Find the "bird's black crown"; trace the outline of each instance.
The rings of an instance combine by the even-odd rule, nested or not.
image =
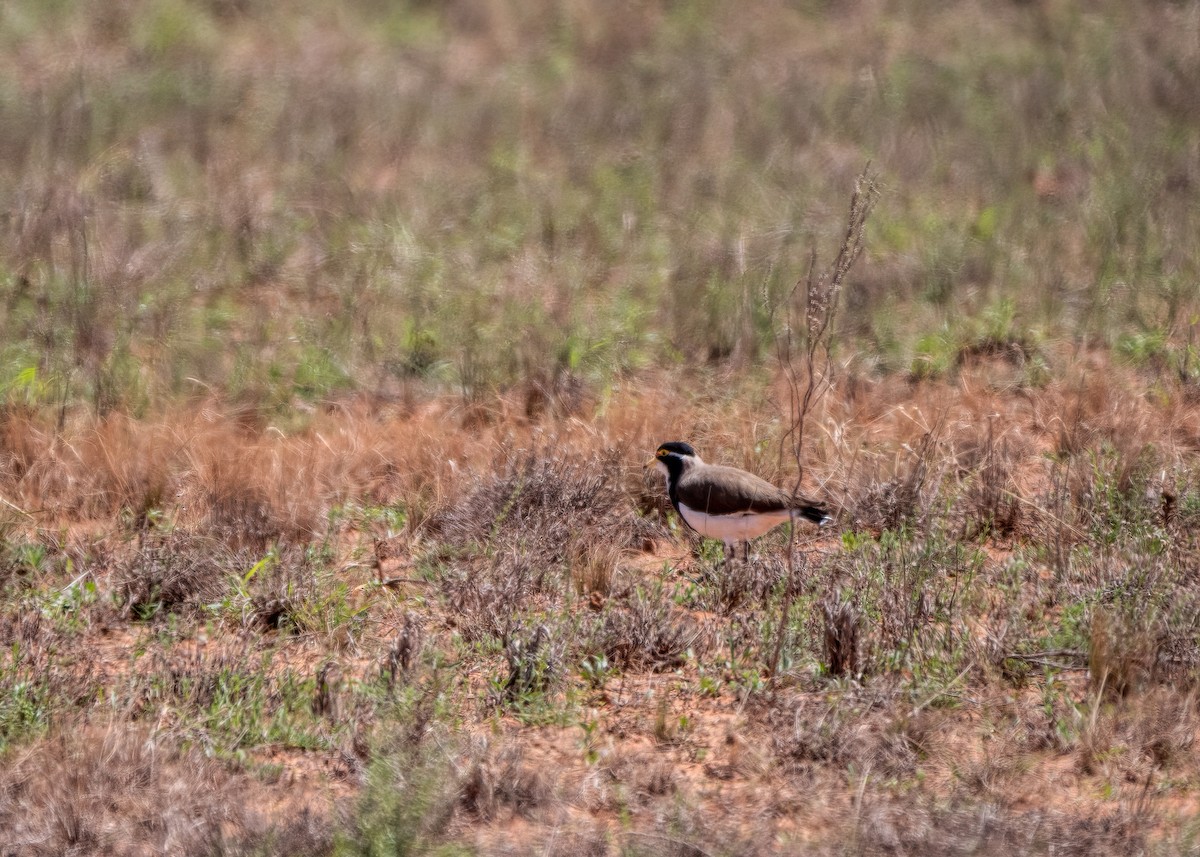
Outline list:
[[[696,451],[691,445],[685,442],[675,441],[661,443],[657,450],[656,457],[662,457],[671,454],[676,454],[684,456],[696,456]]]

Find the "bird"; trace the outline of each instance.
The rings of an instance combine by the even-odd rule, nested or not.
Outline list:
[[[673,507],[688,527],[701,535],[724,541],[726,561],[736,557],[736,543],[745,542],[747,560],[749,553],[749,540],[759,537],[782,523],[801,518],[823,527],[834,520],[821,502],[792,494],[749,472],[736,468],[705,463],[688,442],[670,441],[661,444],[645,467],[654,466],[665,475],[668,496]]]

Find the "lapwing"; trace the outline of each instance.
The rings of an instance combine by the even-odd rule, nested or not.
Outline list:
[[[647,466],[655,465],[665,476],[667,491],[671,504],[684,522],[700,535],[724,541],[727,560],[734,556],[737,542],[746,542],[746,556],[749,551],[749,540],[761,536],[780,524],[802,518],[823,527],[833,520],[821,503],[786,491],[749,472],[732,467],[709,464],[703,461],[689,443],[674,441],[661,444]]]

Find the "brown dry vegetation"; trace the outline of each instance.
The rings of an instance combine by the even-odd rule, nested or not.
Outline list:
[[[1061,359],[1061,379],[1035,392],[995,384],[1016,371],[1002,360],[963,371],[956,383],[840,381],[817,410],[807,478],[840,508],[840,534],[799,540],[801,573],[779,676],[764,678],[786,577],[779,534],[763,539],[751,565],[727,570],[673,527],[640,461],[659,437],[688,435],[710,456],[772,473],[772,458],[740,459],[769,433],[774,388],[739,384],[736,394],[698,394],[715,378],[667,374],[578,417],[525,419],[519,397],[499,398],[482,426],[453,397],[408,410],[357,405],[319,416],[299,434],[252,428],[215,405],[152,422],[85,416],[56,432],[21,413],[24,463],[6,446],[2,490],[26,509],[9,509],[2,717],[8,757],[0,808],[18,853],[89,852],[368,853],[382,830],[402,832],[416,851],[451,842],[487,854],[590,849],[596,853],[1107,853],[1187,849],[1196,805],[1197,546],[1192,535],[1197,507],[1188,462],[1200,440],[1200,410],[1174,391],[1148,398],[1141,377],[1089,356]],[[828,616],[841,614],[856,636],[841,678],[831,674]],[[195,441],[182,450],[121,466],[187,430]],[[111,831],[135,817],[155,820],[119,843]],[[74,766],[70,777],[40,778],[57,764]],[[152,515],[142,487],[156,485]]]
[[[100,4],[14,0],[0,9],[0,854],[356,855],[1181,854],[1198,850],[1200,686],[1200,395],[1196,347],[1200,163],[1200,3],[1178,2],[631,3],[132,0]],[[642,462],[661,440],[688,439],[709,459],[750,469],[825,498],[838,517],[832,529],[764,536],[750,561],[722,567],[717,548],[684,532]],[[845,198],[868,158],[884,191],[867,225],[865,256],[847,279],[799,462],[790,460],[791,336],[793,284],[842,237]]]

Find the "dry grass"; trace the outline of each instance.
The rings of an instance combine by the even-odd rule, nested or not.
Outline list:
[[[617,855],[1194,853],[1200,663],[1197,298],[1198,3],[1180,2],[721,4],[400,3],[132,0],[104,5],[15,1],[0,5],[0,622],[0,854],[574,854]],[[680,526],[643,459],[668,438],[828,500],[838,524],[809,537],[775,531],[733,568]],[[839,241],[845,196],[869,159],[882,192],[842,296],[798,456],[786,455],[795,385],[764,367],[795,316],[791,285]],[[819,277],[810,310],[838,310]]]
[[[1062,357],[1061,377],[1038,392],[977,393],[969,384],[837,382],[816,411],[808,478],[845,510],[838,534],[796,543],[802,561],[773,691],[765,681],[785,586],[782,534],[761,539],[750,562],[722,570],[708,547],[675,535],[657,486],[640,473],[644,454],[665,436],[696,437],[712,459],[745,463],[782,481],[787,475],[730,454],[765,431],[746,402],[769,401],[770,389],[714,397],[664,375],[584,420],[545,414],[530,422],[517,395],[496,399],[488,423],[463,422],[459,399],[382,411],[352,404],[289,436],[207,406],[161,419],[70,419],[51,444],[33,438],[23,475],[8,470],[3,490],[29,508],[11,516],[0,642],[13,655],[0,662],[5,757],[67,752],[63,731],[102,716],[127,756],[154,723],[164,753],[201,745],[222,759],[230,789],[264,789],[238,772],[264,764],[289,795],[299,772],[362,801],[337,849],[326,831],[341,824],[325,805],[309,833],[295,832],[274,810],[189,834],[238,854],[244,840],[275,854],[295,834],[295,849],[361,851],[380,826],[402,825],[428,848],[455,842],[502,854],[530,841],[664,853],[885,852],[966,848],[968,830],[981,853],[1039,853],[1081,842],[1098,854],[1153,843],[1169,852],[1184,841],[1196,722],[1195,540],[1183,522],[1196,512],[1187,427],[1200,424],[1189,399],[1142,396],[1138,374],[1112,366],[1087,376]],[[80,450],[123,442],[131,450],[182,434],[189,419],[196,446],[147,461],[165,487],[149,514],[74,499],[68,487],[88,482],[96,496],[117,496],[120,470],[89,470]],[[245,498],[273,497],[261,522],[288,522],[301,507],[319,527],[223,528],[211,474],[238,471]],[[79,817],[59,825],[61,797],[40,793],[27,823],[103,845],[109,810],[80,803]],[[1087,427],[1090,445],[1073,455],[1059,448],[1059,412]],[[411,812],[388,804],[383,781],[410,783]],[[283,473],[302,494],[291,499],[276,492]],[[1136,444],[1105,442],[1133,426]],[[99,795],[115,780],[78,787]],[[1093,402],[1071,417],[1067,402]]]
[[[306,805],[307,797],[294,790],[265,794],[261,784],[195,752],[183,751],[139,729],[90,726],[69,734],[55,734],[10,757],[0,777],[0,829],[5,830],[4,855],[94,854],[127,857],[166,853],[250,854],[267,843],[277,853],[311,855],[327,853],[333,839],[328,823],[321,818],[327,807]],[[286,808],[287,819],[275,815]]]

